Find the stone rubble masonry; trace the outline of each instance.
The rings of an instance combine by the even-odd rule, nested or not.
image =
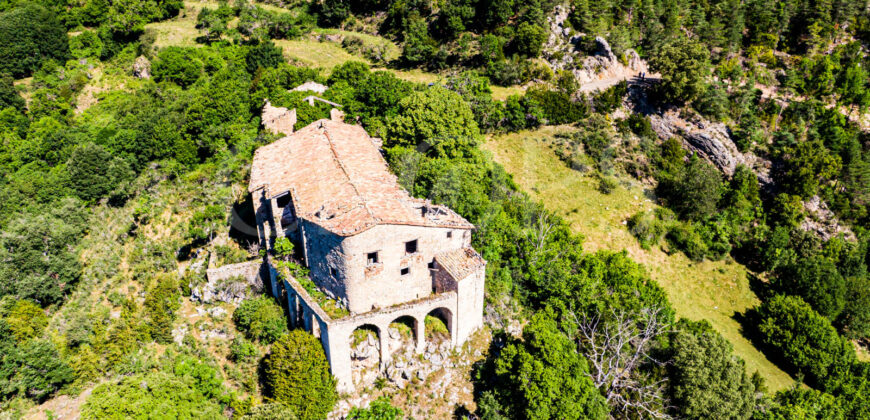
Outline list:
[[[332,319],[296,280],[278,273],[269,256],[265,258],[273,295],[287,305],[290,326],[303,328],[320,338],[341,391],[353,391],[351,347],[353,331],[365,325],[375,327],[380,341],[380,366],[383,370],[390,358],[387,344],[389,324],[404,316],[412,318],[417,354],[425,351],[425,319],[429,314],[446,320],[452,348],[462,344],[483,324],[484,285],[486,261],[471,247],[472,224],[448,208],[412,197],[399,186],[376,145],[361,127],[344,123],[337,120],[320,120],[257,151],[254,158],[250,186],[261,246],[271,251],[275,238],[287,236],[301,247],[304,262],[310,270],[310,278],[321,291],[347,309],[349,314],[339,319]]]

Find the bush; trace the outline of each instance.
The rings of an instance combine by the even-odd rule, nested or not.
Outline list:
[[[813,310],[811,306],[798,297],[792,296],[777,295],[763,303],[758,309],[758,330],[762,344],[767,347],[770,355],[777,354],[789,371],[806,375],[808,383],[822,387],[850,366],[855,359],[855,350],[847,339],[840,337],[828,320]]]
[[[128,377],[117,383],[105,383],[97,386],[82,408],[82,419],[133,418],[168,418],[213,419],[222,417],[222,409],[218,403],[208,398],[188,380],[165,372],[152,372]]]
[[[0,320],[0,366],[0,398],[6,400],[16,396],[41,401],[57,392],[61,387],[75,381],[75,373],[52,343],[47,340],[28,340],[19,344],[13,343],[3,339],[12,333],[6,329],[4,321]]]
[[[255,344],[242,337],[235,337],[230,345],[230,353],[229,358],[237,363],[247,363],[256,359],[259,355],[259,351]]]
[[[101,56],[103,48],[103,44],[96,31],[86,30],[80,34],[70,38],[69,45],[73,57],[81,59],[84,58],[98,58]]]
[[[53,12],[39,5],[32,3],[23,3],[18,6],[10,9],[0,14],[0,74],[7,73],[16,78],[26,77],[41,67],[46,60],[65,61],[69,53],[68,43],[66,30],[58,20]]]
[[[627,223],[629,230],[638,240],[642,248],[648,250],[654,245],[658,244],[667,230],[665,223],[659,220],[653,213],[646,211],[642,211],[635,214],[628,219]]]
[[[271,352],[265,360],[264,378],[269,396],[278,402],[285,404],[295,412],[300,420],[319,420],[325,418],[338,399],[338,395],[335,389],[335,381],[329,371],[329,365],[319,341],[311,334],[302,330],[293,330],[279,339],[272,345]]]
[[[27,339],[38,337],[48,324],[48,318],[45,313],[41,308],[30,301],[26,300],[18,300],[12,307],[6,318],[8,328],[18,341],[23,341]]]
[[[758,420],[798,419],[812,420],[842,420],[846,418],[845,413],[839,402],[832,395],[815,390],[795,386],[786,390],[780,391],[774,396],[772,405],[765,411],[758,411],[752,418]]]
[[[297,420],[297,417],[294,411],[289,407],[280,403],[267,403],[255,407],[247,414],[241,417],[241,420]]]
[[[369,407],[364,409],[356,407],[352,408],[347,416],[347,420],[400,420],[403,416],[403,411],[396,407],[392,406],[389,400],[386,396],[381,396],[372,402]]]
[[[680,223],[675,223],[668,232],[666,238],[669,243],[685,253],[687,257],[694,261],[702,261],[708,255],[708,248],[702,237],[698,233],[690,222],[684,222]]]
[[[255,297],[244,300],[233,313],[233,320],[240,331],[241,331],[250,339],[271,343],[287,332],[287,321],[281,308],[272,298],[264,295]]]
[[[152,66],[152,71],[156,81],[166,81],[175,83],[184,88],[190,86],[199,79],[202,71],[202,64],[199,60],[195,49],[171,46],[163,49],[158,53],[157,57]]]

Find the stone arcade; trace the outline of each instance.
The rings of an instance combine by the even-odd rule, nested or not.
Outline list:
[[[270,121],[283,121],[292,111],[267,105],[271,118],[264,120],[266,128],[287,135],[278,141],[258,149],[254,157],[249,188],[255,209],[261,246],[271,249],[276,237],[287,236],[299,245],[314,285],[348,313],[340,317],[331,317],[296,279],[278,272],[268,256],[273,294],[287,303],[291,326],[302,327],[320,338],[340,391],[353,391],[351,352],[352,335],[358,327],[373,330],[378,334],[381,369],[389,361],[388,330],[390,323],[400,318],[411,321],[415,352],[422,353],[425,348],[425,317],[430,314],[443,319],[449,331],[451,347],[460,346],[482,324],[484,292],[485,262],[471,246],[471,232],[474,226],[447,207],[412,197],[400,186],[381,155],[378,140],[370,137],[362,127],[343,123],[339,112],[333,112],[331,119],[317,121],[294,133],[290,124],[269,125]]]

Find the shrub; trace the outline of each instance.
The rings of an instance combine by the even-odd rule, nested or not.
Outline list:
[[[208,398],[187,380],[166,372],[153,372],[128,377],[117,383],[105,383],[97,386],[82,408],[82,419],[129,418],[167,418],[212,419],[222,417],[222,410],[218,403]]]
[[[635,214],[628,219],[627,223],[629,230],[638,240],[642,248],[648,250],[654,245],[658,244],[667,229],[665,224],[656,217],[653,213],[646,211],[642,211]]]
[[[389,400],[386,396],[382,396],[371,402],[369,407],[364,409],[356,407],[352,408],[347,416],[347,420],[400,420],[403,416],[403,411],[396,407],[392,406]]]
[[[13,78],[7,74],[0,74],[0,111],[1,111],[7,108],[13,108],[19,111],[23,111],[25,107],[25,101],[18,93],[15,87]]]
[[[675,223],[669,230],[666,237],[669,243],[685,253],[687,257],[694,261],[701,261],[707,256],[708,250],[706,244],[703,239],[698,233],[690,222],[684,222],[682,223]]]
[[[241,331],[250,339],[262,341],[268,343],[272,343],[287,332],[287,321],[281,308],[272,298],[264,295],[255,297],[244,300],[234,312],[233,319],[238,329]]]
[[[152,66],[152,71],[156,81],[165,81],[172,82],[184,88],[190,86],[199,79],[202,71],[202,64],[199,60],[195,49],[171,46],[163,49],[158,53],[157,57]]]
[[[240,363],[247,363],[256,359],[259,355],[259,351],[255,344],[242,337],[235,337],[230,345],[230,353],[229,358],[235,362]]]
[[[32,3],[23,3],[18,6],[10,9],[0,14],[0,73],[7,73],[17,78],[26,77],[41,67],[44,61],[51,60],[62,62],[67,58],[69,51],[66,31],[53,12],[39,5]]]
[[[16,396],[40,401],[52,395],[63,386],[75,381],[75,373],[70,367],[53,344],[47,340],[28,340],[20,344],[11,343],[3,339],[6,333],[4,321],[0,320],[0,377],[0,397],[5,400]]]
[[[799,297],[791,296],[777,295],[763,303],[758,309],[758,330],[762,342],[772,354],[777,354],[790,371],[806,375],[809,384],[824,385],[827,380],[831,380],[837,373],[847,369],[855,359],[855,350],[847,339],[840,337],[829,321],[815,311]]]
[[[48,323],[48,318],[43,310],[38,306],[28,300],[18,300],[12,307],[6,318],[6,321],[9,329],[18,341],[22,341],[39,336]]]
[[[69,45],[73,57],[81,59],[82,58],[98,58],[102,55],[103,44],[98,35],[95,31],[85,30],[80,34],[70,38]]]
[[[247,414],[241,417],[241,420],[297,420],[297,417],[294,411],[289,407],[280,403],[267,403],[255,407]]]
[[[846,418],[844,411],[839,402],[832,395],[815,390],[795,386],[786,390],[777,392],[773,399],[772,405],[765,411],[759,411],[752,418],[756,420],[800,419],[813,420],[842,420]]]
[[[272,346],[271,352],[265,360],[264,379],[268,393],[273,399],[290,407],[300,420],[319,420],[324,418],[337,401],[338,395],[335,389],[335,381],[329,371],[329,365],[319,341],[311,334],[302,330],[294,330],[278,339]]]

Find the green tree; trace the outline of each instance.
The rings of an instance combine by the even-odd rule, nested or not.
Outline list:
[[[98,200],[114,190],[122,184],[132,179],[134,175],[127,162],[120,158],[114,157],[102,147],[91,143],[85,143],[74,150],[67,164],[71,187],[79,197],[86,201],[91,202]]]
[[[50,341],[38,339],[17,343],[2,339],[7,332],[4,321],[0,321],[0,397],[8,399],[16,396],[41,401],[57,392],[61,387],[74,381],[76,376],[73,370]]]
[[[846,278],[846,296],[844,309],[840,314],[837,324],[843,331],[845,335],[853,339],[864,340],[870,338],[870,277],[862,276],[854,276]]]
[[[436,44],[429,35],[426,21],[416,13],[412,13],[408,20],[408,25],[404,34],[405,40],[402,51],[401,59],[409,64],[416,65],[427,63],[434,53],[436,48]]]
[[[707,87],[707,78],[710,72],[709,51],[707,47],[701,43],[684,37],[678,38],[662,46],[658,52],[652,58],[650,63],[651,69],[662,74],[661,92],[665,100],[676,102],[690,102],[700,97],[705,91]]]
[[[181,307],[181,297],[177,279],[172,275],[162,275],[158,277],[155,285],[149,289],[144,302],[144,308],[152,338],[159,343],[167,344],[172,342],[172,326],[177,316],[176,311]]]
[[[559,328],[551,313],[540,312],[534,315],[523,331],[523,340],[512,340],[502,351],[495,361],[497,379],[504,394],[502,402],[517,418],[536,419],[605,419],[609,411],[606,402],[590,380],[586,359],[577,351],[577,347]]]
[[[711,327],[706,321],[696,323],[684,321],[672,341],[673,355],[670,378],[670,386],[676,408],[681,418],[715,418],[746,419],[750,417],[755,407],[755,387],[747,374],[743,360],[733,354],[733,349],[730,343]]]
[[[25,107],[25,101],[18,93],[15,87],[13,78],[8,74],[0,74],[0,110],[6,109],[11,107],[19,111],[23,111]]]
[[[245,58],[247,71],[253,75],[259,68],[274,68],[285,62],[283,55],[282,50],[271,41],[264,41],[250,48]]]
[[[525,22],[523,22],[518,26],[516,35],[513,41],[517,52],[527,57],[536,58],[539,56],[543,48],[543,44],[547,37],[546,31],[540,26]]]
[[[199,79],[202,71],[202,65],[197,56],[195,49],[171,46],[163,49],[158,53],[157,57],[152,66],[152,70],[155,80],[160,81],[167,81],[175,83],[183,88],[190,86]]]
[[[715,167],[696,156],[691,158],[688,164],[681,168],[677,167],[675,171],[664,173],[657,188],[657,193],[664,197],[668,206],[677,212],[681,217],[691,220],[704,220],[716,212],[718,203],[724,191],[724,187],[721,174]]]
[[[781,171],[774,171],[774,180],[788,192],[806,199],[816,194],[820,185],[828,180],[832,179],[839,173],[841,166],[841,160],[839,156],[833,155],[820,141],[803,141],[792,147],[785,148],[780,156],[786,162]]]
[[[272,343],[287,332],[287,322],[282,309],[270,296],[261,295],[256,297],[245,299],[233,313],[233,319],[236,325],[248,338],[263,341],[267,343]]]
[[[17,6],[0,13],[0,74],[6,73],[18,78],[25,77],[37,70],[46,60],[65,61],[69,53],[67,36],[66,31],[53,12],[37,4],[31,3],[22,3]]]
[[[776,276],[772,283],[773,287],[780,293],[800,296],[804,301],[812,306],[817,312],[831,320],[835,320],[844,308],[847,290],[845,281],[832,261],[822,256],[815,256],[807,258],[801,258],[791,264],[783,266],[776,270]]]
[[[332,408],[338,399],[335,380],[329,372],[329,365],[319,341],[311,334],[302,330],[292,330],[273,344],[270,353],[265,360],[264,379],[268,393],[273,399],[290,407],[300,420],[322,420]]]
[[[472,112],[468,104],[456,93],[439,86],[434,86],[423,91],[414,93],[402,100],[399,105],[400,109],[399,115],[388,120],[387,131],[387,146],[416,146],[425,145],[436,146],[441,142],[460,139],[470,139],[476,143],[480,133]]]
[[[0,296],[11,295],[19,299],[31,299],[42,305],[59,303],[81,276],[81,267],[75,246],[85,230],[86,213],[81,202],[71,198],[66,198],[53,205],[36,208],[32,211],[21,213],[9,221],[0,235]]]
[[[845,412],[835,397],[829,394],[814,390],[796,386],[785,390],[777,392],[770,407],[765,410],[760,410],[754,414],[753,419],[761,420],[801,419],[806,420],[845,420]]]
[[[811,306],[803,301],[800,297],[777,295],[762,303],[758,310],[758,329],[762,342],[767,348],[771,355],[776,354],[789,370],[806,375],[809,383],[815,385],[824,385],[826,381],[834,380],[838,374],[848,368],[855,359],[855,352],[850,341],[841,337],[827,319],[813,310]]]

